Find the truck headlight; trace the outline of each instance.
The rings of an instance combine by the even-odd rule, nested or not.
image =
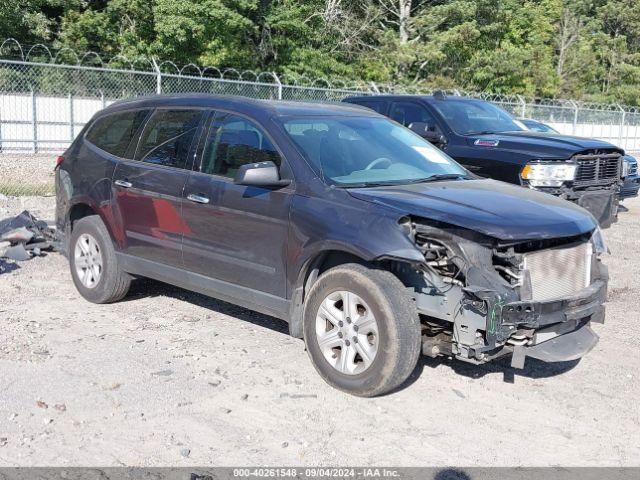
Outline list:
[[[605,242],[605,240],[601,230],[599,226],[597,226],[592,235],[591,240],[594,250],[597,255],[601,255],[608,252],[608,248]]]
[[[623,156],[622,170],[621,177],[624,178],[628,176],[630,169],[631,165],[631,161],[625,156],[624,158]]]
[[[534,187],[557,187],[561,186],[563,182],[574,180],[577,166],[575,164],[561,163],[528,163],[521,172],[522,179],[527,180],[529,184]]]

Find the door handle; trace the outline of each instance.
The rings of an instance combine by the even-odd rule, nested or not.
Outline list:
[[[187,195],[187,199],[193,202],[198,203],[204,204],[208,204],[210,200],[209,199],[208,197],[201,195],[193,194]]]
[[[129,182],[125,180],[115,180],[114,183],[119,186],[124,188],[128,188],[132,187],[132,183]]]

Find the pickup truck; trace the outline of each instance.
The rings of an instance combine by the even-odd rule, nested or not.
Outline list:
[[[440,91],[431,96],[393,95],[350,97],[342,101],[367,107],[387,116],[410,129],[441,149],[478,176],[500,180],[554,195],[573,202],[587,209],[598,221],[602,228],[608,228],[617,218],[624,151],[604,141],[550,133],[543,133],[526,130],[523,125],[502,109],[486,101],[466,97],[448,96]]]

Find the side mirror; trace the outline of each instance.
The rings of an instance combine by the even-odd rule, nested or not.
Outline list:
[[[438,145],[443,145],[447,143],[446,137],[440,133],[430,130],[431,126],[424,122],[414,122],[409,125],[409,129],[431,143]]]
[[[278,167],[271,161],[247,164],[239,167],[234,179],[235,184],[248,186],[271,187],[282,187],[291,184],[289,180],[280,180]]]

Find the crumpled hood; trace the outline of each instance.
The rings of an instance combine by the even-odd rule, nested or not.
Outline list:
[[[543,239],[573,236],[589,232],[596,228],[597,223],[590,213],[575,204],[547,194],[493,180],[466,180],[348,189],[349,193],[356,198],[373,203],[381,204],[394,209],[401,215],[412,215],[438,221],[472,230],[503,241]]]
[[[474,147],[478,148],[487,148],[487,150],[501,150],[522,153],[531,158],[568,159],[575,154],[587,150],[605,149],[610,150],[622,151],[610,143],[594,139],[528,131],[519,131],[472,136],[467,139],[469,146],[473,146],[476,140],[496,140],[500,143],[495,147]]]

